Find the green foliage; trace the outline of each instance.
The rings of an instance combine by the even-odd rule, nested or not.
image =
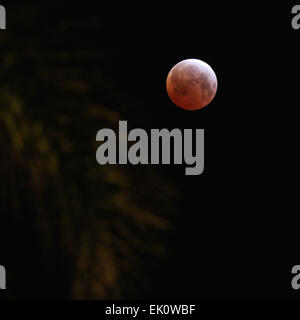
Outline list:
[[[135,111],[146,106],[143,102],[129,96],[104,73],[106,52],[98,49],[66,46],[57,49],[49,39],[38,39],[38,30],[27,36],[26,45],[20,53],[19,48],[24,30],[20,24],[25,15],[16,22],[11,21],[11,30],[2,42],[7,45],[0,55],[0,73],[5,81],[0,86],[0,143],[1,147],[0,164],[0,215],[2,232],[0,236],[0,255],[9,270],[11,287],[10,294],[12,298],[27,297],[100,298],[140,297],[148,292],[151,284],[146,281],[166,254],[166,234],[171,227],[171,218],[175,211],[174,201],[176,193],[170,182],[163,178],[157,168],[150,166],[98,166],[95,157],[97,146],[95,139],[97,131],[104,127],[116,128],[119,120],[124,118],[124,109],[128,121],[134,122]],[[63,26],[58,22],[47,29],[43,33],[68,27],[68,35],[72,36],[72,30],[81,22],[65,21]],[[98,60],[88,64],[97,56]]]

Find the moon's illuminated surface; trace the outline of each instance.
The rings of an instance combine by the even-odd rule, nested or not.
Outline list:
[[[206,63],[197,59],[186,59],[176,64],[169,72],[166,85],[168,94],[173,103],[182,108],[188,110],[196,110],[204,107],[210,103],[215,96],[217,89],[217,80],[214,70]]]

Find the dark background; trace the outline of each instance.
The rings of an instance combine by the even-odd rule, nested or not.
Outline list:
[[[291,267],[299,263],[298,184],[298,106],[299,42],[300,32],[291,29],[291,7],[287,5],[237,4],[220,5],[199,1],[195,4],[174,4],[168,10],[149,4],[138,7],[118,7],[108,10],[102,3],[77,5],[58,1],[43,1],[39,4],[28,1],[24,4],[6,4],[8,20],[7,31],[0,32],[2,56],[7,58],[9,66],[1,73],[4,89],[18,94],[23,99],[26,111],[32,119],[40,121],[45,127],[45,132],[56,131],[54,120],[61,105],[72,119],[71,139],[75,142],[72,155],[61,160],[62,167],[77,156],[69,175],[63,174],[63,181],[74,175],[79,189],[87,193],[94,192],[88,182],[81,181],[83,155],[88,166],[98,170],[93,151],[83,151],[83,145],[92,143],[96,132],[105,125],[115,128],[118,118],[109,124],[105,122],[85,123],[80,114],[82,105],[99,102],[120,114],[120,119],[127,120],[130,128],[205,128],[205,170],[201,176],[184,176],[184,166],[157,166],[154,170],[163,181],[144,174],[141,167],[132,167],[128,173],[150,189],[134,200],[148,208],[148,202],[157,203],[156,211],[165,216],[164,209],[172,227],[169,231],[163,231],[162,240],[166,247],[161,260],[148,256],[145,268],[131,260],[137,273],[144,269],[134,280],[124,271],[109,289],[100,294],[92,290],[75,296],[81,298],[183,298],[204,299],[275,298],[296,298],[300,295],[291,288]],[[8,233],[1,236],[3,259],[0,252],[0,264],[7,266],[14,288],[11,297],[74,297],[71,291],[73,277],[65,281],[69,274],[74,274],[72,258],[64,258],[61,241],[51,246],[53,258],[58,255],[59,263],[45,267],[47,258],[36,253],[46,250],[16,243],[19,236],[14,227],[17,223],[8,218],[4,224]],[[192,112],[182,110],[170,102],[165,89],[166,76],[174,64],[186,58],[198,58],[210,64],[216,73],[219,85],[216,97],[210,105],[201,110]],[[134,288],[130,293],[122,289],[115,291],[122,279],[128,277],[128,283],[137,282],[146,277],[150,281],[146,286]],[[27,273],[34,269],[30,282],[20,283],[21,261],[26,261]],[[157,199],[165,181],[174,191],[174,196]],[[66,94],[58,85],[59,81],[68,86],[73,79],[79,82]],[[0,213],[9,218],[14,211],[13,206],[8,206]],[[149,236],[147,246],[151,246],[157,234],[144,230]],[[18,245],[24,254],[14,260],[15,250]],[[88,195],[83,200],[81,215],[89,204]],[[137,186],[134,181],[129,191],[135,194]],[[82,82],[90,84],[87,91],[82,90]],[[15,194],[16,190],[13,186],[7,194]],[[49,277],[49,283],[42,284],[45,276]],[[70,240],[71,247],[81,245]],[[22,199],[30,204],[28,197],[23,195]],[[38,234],[32,243],[40,242]],[[35,267],[42,260],[43,268]],[[64,128],[60,135],[68,136]]]

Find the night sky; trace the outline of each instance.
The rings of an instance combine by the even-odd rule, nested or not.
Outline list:
[[[61,156],[63,186],[72,178],[83,196],[82,207],[93,214],[93,208],[88,199],[99,197],[94,187],[84,180],[82,174],[86,167],[98,170],[94,149],[87,151],[86,146],[93,143],[97,131],[105,126],[116,129],[119,119],[128,121],[129,128],[205,129],[205,169],[201,176],[185,176],[184,171],[185,165],[159,165],[154,168],[157,179],[142,166],[129,167],[129,178],[134,180],[128,191],[136,196],[135,202],[147,208],[157,203],[154,211],[164,214],[164,209],[172,226],[171,230],[163,232],[162,241],[166,248],[160,261],[148,256],[150,268],[138,275],[134,282],[148,276],[150,284],[128,291],[116,291],[113,286],[102,295],[81,294],[79,298],[178,298],[187,299],[296,298],[298,293],[291,289],[291,268],[298,263],[300,250],[298,193],[299,189],[298,126],[298,75],[300,71],[300,32],[291,28],[291,8],[287,5],[274,5],[267,7],[254,3],[239,5],[208,5],[198,1],[196,9],[192,5],[165,10],[149,5],[139,8],[129,7],[111,10],[92,4],[70,5],[55,1],[44,1],[44,5],[28,1],[26,5],[7,4],[8,20],[7,32],[0,31],[1,60],[7,62],[8,67],[1,67],[1,92],[12,92],[22,98],[28,118],[42,122],[55,151],[55,133],[70,139],[73,144],[72,153]],[[218,77],[218,90],[215,98],[209,106],[197,111],[185,111],[175,106],[167,96],[165,85],[168,72],[177,62],[188,58],[200,59],[211,65]],[[16,206],[3,206],[0,216],[5,216],[6,233],[0,237],[4,258],[0,256],[0,263],[11,268],[13,287],[12,298],[25,296],[27,282],[18,290],[20,260],[26,259],[28,267],[39,264],[36,252],[46,252],[40,247],[32,254],[30,245],[22,247],[24,255],[12,260],[19,236],[13,218]],[[49,287],[40,284],[45,274],[57,277],[42,266],[38,281],[33,275],[31,296],[41,295],[55,297],[72,297],[72,280]],[[120,115],[109,122],[84,122],[81,112],[83,105],[102,105]],[[72,131],[60,130],[54,122],[62,107],[72,119]],[[72,267],[72,259],[66,259],[69,264],[63,266],[63,254],[59,253],[58,278],[60,282]],[[164,188],[164,181],[174,190],[176,195],[157,200],[157,196]],[[135,180],[146,188],[141,197],[135,187]],[[51,248],[54,257],[64,245],[55,243]],[[14,200],[19,193],[12,185],[8,192]],[[31,203],[24,194],[22,200],[30,209]],[[156,235],[149,232],[148,247]],[[75,206],[74,196],[65,201]],[[131,279],[125,271],[119,277]],[[46,211],[51,204],[42,201]],[[46,258],[43,254],[41,265],[45,265]],[[70,247],[81,244],[70,241]],[[69,91],[64,91],[65,85],[72,87]],[[37,216],[45,211],[37,208]],[[144,269],[136,263],[136,270]],[[70,188],[61,191],[73,193]],[[39,274],[39,267],[34,267],[35,272]],[[4,181],[1,187],[6,190]],[[55,215],[60,216],[58,208]]]

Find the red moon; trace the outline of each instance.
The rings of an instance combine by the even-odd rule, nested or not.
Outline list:
[[[217,79],[214,71],[208,64],[203,61],[196,59],[186,59],[176,64],[170,71],[168,75],[166,85],[168,94],[170,98],[177,106],[186,110],[198,110],[208,105],[214,99],[217,89]]]

